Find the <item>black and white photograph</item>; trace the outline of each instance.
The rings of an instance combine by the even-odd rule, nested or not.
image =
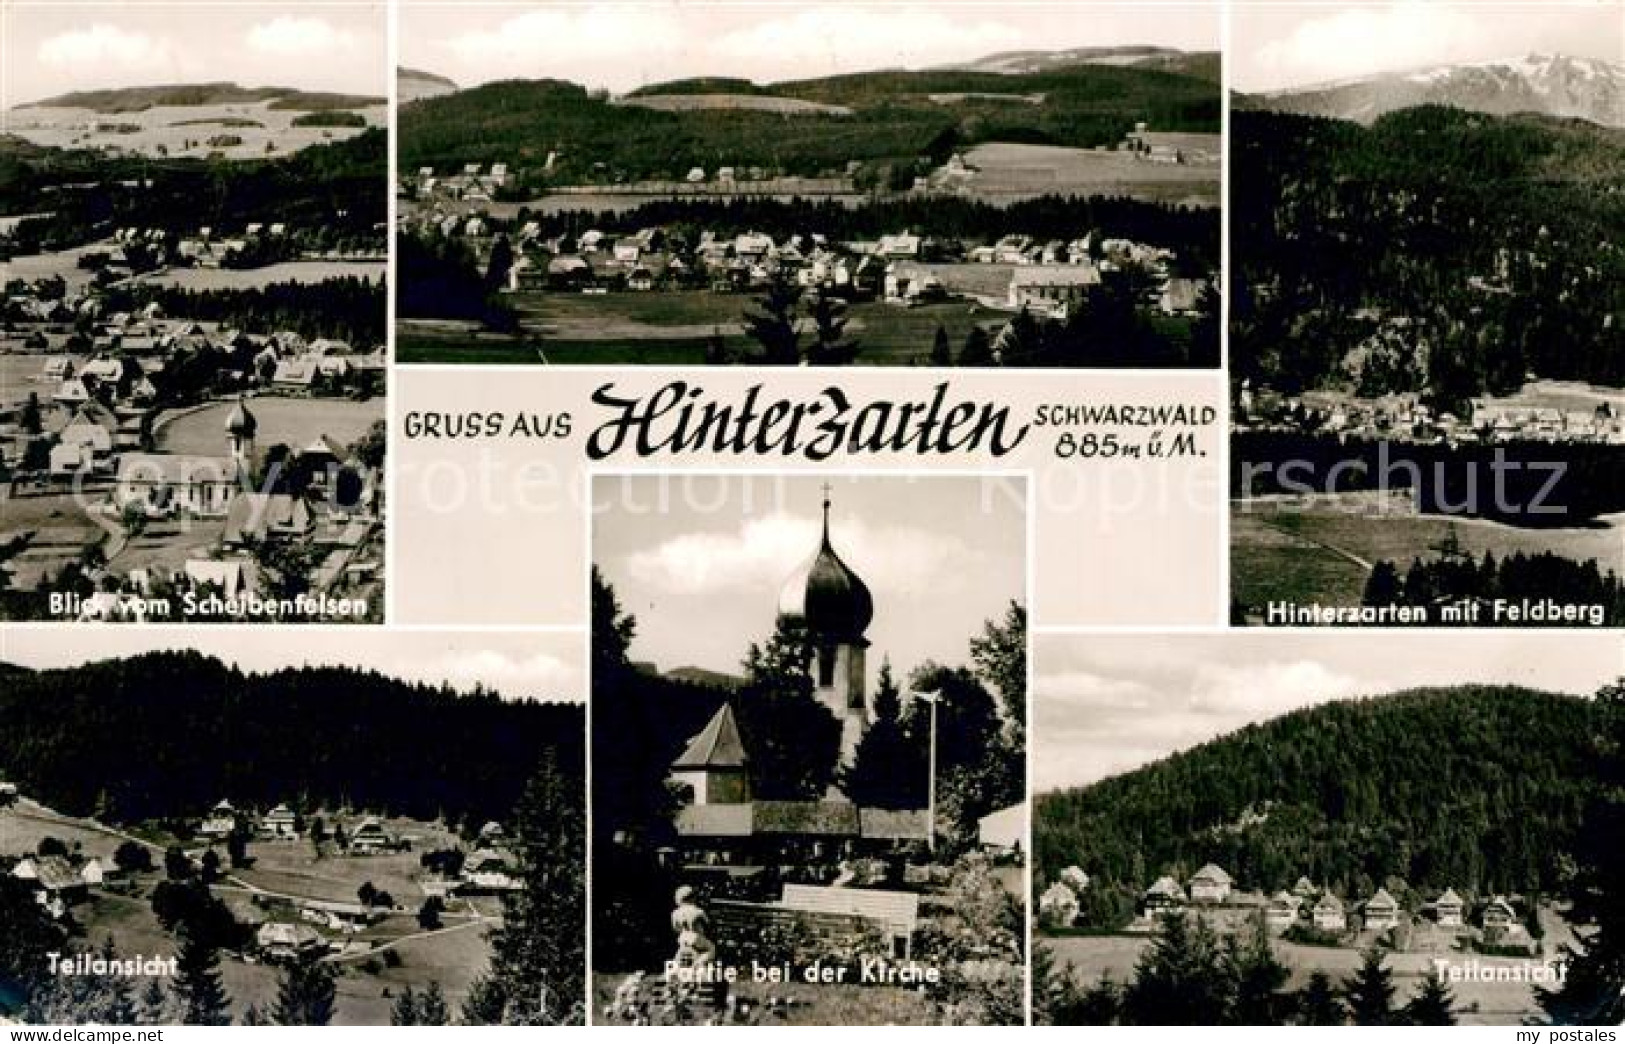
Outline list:
[[[0,122],[0,259],[5,267],[0,305],[0,619],[47,621],[377,623],[383,620],[389,71],[386,4],[6,4]]]
[[[594,1023],[622,1025],[1020,1025],[1026,1016],[1026,890],[1027,483],[1023,477],[665,474],[596,476],[592,579],[592,999]]]
[[[540,0],[527,5],[405,4],[400,10],[398,237],[400,264],[397,358],[408,363],[1204,368],[1220,366],[1221,5],[1104,3],[569,3]]]
[[[1618,1025],[1625,1016],[1618,978],[1625,917],[1621,782],[1625,777],[1625,669],[1618,636],[1580,632],[1250,632],[1223,634],[1039,635],[1034,642],[1034,1023],[1062,1025],[1535,1026]]]
[[[1625,199],[1625,34],[1618,2],[1237,4],[1232,11],[1229,211],[1233,268],[1230,303],[1232,620],[1233,624],[1509,627],[1618,627],[1625,623]]]
[[[101,629],[92,643],[74,628],[37,628],[6,637],[0,672],[0,1022],[53,1025],[544,1025],[582,1023],[585,1015],[585,650],[581,634],[402,631],[300,628],[296,644],[275,628]]]

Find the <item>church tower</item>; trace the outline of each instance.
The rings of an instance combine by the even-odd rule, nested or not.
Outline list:
[[[841,762],[849,765],[870,721],[866,685],[866,651],[869,645],[865,633],[874,616],[873,598],[863,581],[843,562],[830,543],[830,486],[824,485],[822,538],[818,550],[787,580],[780,597],[778,617],[804,624],[815,649],[813,664],[814,697],[842,723]]]
[[[243,400],[239,399],[226,424],[229,454],[236,467],[240,478],[248,480],[253,473],[257,421],[247,408]]]

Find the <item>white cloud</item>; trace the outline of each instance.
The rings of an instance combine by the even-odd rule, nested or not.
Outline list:
[[[271,56],[315,59],[338,57],[353,53],[358,45],[355,34],[347,30],[340,29],[319,18],[283,15],[269,22],[253,25],[246,34],[247,45],[252,51]]]
[[[734,533],[683,534],[628,557],[627,570],[634,580],[675,594],[690,596],[742,591],[772,591],[816,549],[820,531],[816,522],[777,513],[745,521]],[[978,554],[958,539],[912,528],[871,526],[859,520],[838,521],[832,540],[843,560],[873,588],[896,592],[951,591],[957,574],[953,566]]]
[[[490,29],[472,30],[452,37],[445,46],[468,68],[479,70],[485,78],[512,77],[552,77],[593,83],[610,82],[619,88],[635,85],[636,75],[628,83],[625,76],[682,53],[685,46],[683,25],[670,12],[641,5],[604,4],[581,8],[540,8],[512,16]]]
[[[411,672],[413,676],[429,679],[442,679],[455,688],[465,691],[481,685],[511,699],[567,700],[580,698],[582,681],[577,668],[558,657],[546,653],[518,654],[494,650],[455,650]]]
[[[1408,70],[1428,65],[1470,60],[1483,54],[1487,41],[1483,22],[1492,16],[1454,6],[1416,0],[1402,0],[1385,6],[1349,8],[1303,22],[1285,37],[1259,47],[1247,75],[1249,80],[1272,86],[1297,86],[1384,71]]]
[[[928,7],[855,7],[828,5],[810,8],[728,33],[714,42],[715,54],[765,74],[774,68],[793,69],[800,75],[925,65],[972,59],[988,53],[1022,47],[1023,34],[997,21],[961,22]]]
[[[125,30],[109,24],[97,23],[86,28],[72,30],[43,39],[39,44],[37,53],[40,65],[53,69],[74,70],[93,69],[100,73],[111,69],[122,73],[151,72],[175,66],[174,55],[168,41],[147,34]]]

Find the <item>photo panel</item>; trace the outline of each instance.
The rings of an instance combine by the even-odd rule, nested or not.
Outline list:
[[[1625,226],[1616,188],[1625,151],[1625,46],[1618,3],[1234,4],[1231,15],[1230,304],[1232,619],[1238,625],[1316,626],[1625,627],[1625,263],[1618,248]]]
[[[1618,836],[1624,666],[1618,635],[1578,632],[1296,632],[1192,634],[1038,634],[1034,644],[1034,1022],[1064,1025],[1460,1025],[1601,1024],[1619,1000],[1607,950],[1608,898],[1621,876]]]
[[[400,6],[398,359],[413,364],[1218,368],[1220,364],[1221,6],[1217,4],[823,4],[405,3]]]
[[[49,622],[380,623],[384,614],[389,108],[387,4],[220,4],[7,3],[4,43],[8,167],[0,184],[0,245],[7,281],[0,341],[0,471],[5,481],[0,542],[0,618]]]
[[[46,1025],[424,1025],[579,1024],[585,1019],[586,666],[582,633],[303,628],[296,646],[274,628],[105,628],[92,631],[62,627],[22,629],[6,637],[0,737],[0,911],[7,964],[0,972],[7,1016]]]
[[[1028,481],[1019,476],[829,474],[598,474],[594,478],[592,605],[593,1018],[600,1025],[1024,1024],[1026,1002]]]

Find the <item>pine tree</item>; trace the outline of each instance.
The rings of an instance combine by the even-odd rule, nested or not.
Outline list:
[[[924,807],[926,799],[926,749],[902,722],[900,693],[888,658],[882,663],[872,704],[873,720],[855,750],[851,764],[842,772],[842,790],[849,799],[860,806],[890,809],[915,809]]]
[[[584,1019],[585,922],[584,853],[585,796],[581,785],[561,772],[549,753],[514,814],[515,847],[521,861],[518,875],[524,887],[505,894],[503,923],[491,936],[492,958],[488,984],[477,983],[465,1008],[465,1020],[475,1024],[542,1025],[580,1024]],[[474,1005],[475,993],[481,994],[478,1007]]]
[[[430,1026],[447,1026],[451,1024],[450,1012],[444,995],[438,982],[432,982],[419,998],[417,1012],[419,1025]]]
[[[114,974],[107,976],[103,1009],[99,1021],[111,1025],[123,1026],[136,1024],[141,1021],[141,1007],[135,997],[132,985],[126,977]],[[110,962],[117,959],[113,938],[108,936],[99,954],[105,960]]]
[[[939,324],[934,335],[933,347],[930,356],[930,362],[932,366],[945,367],[952,365],[952,359],[948,334],[945,328]]]
[[[1304,988],[1300,991],[1297,1002],[1299,1023],[1308,1026],[1341,1026],[1347,1023],[1348,1013],[1332,984],[1329,976],[1323,971],[1315,971],[1310,976]]]
[[[407,985],[397,997],[392,1007],[391,1014],[391,1026],[414,1026],[421,1025],[417,993],[411,985]]]
[[[807,350],[807,362],[814,365],[842,365],[850,363],[857,356],[859,348],[857,340],[846,335],[848,320],[845,315],[845,302],[819,291],[813,297],[811,313],[814,324],[814,340]]]
[[[1365,952],[1362,966],[1353,977],[1345,982],[1344,991],[1347,1005],[1355,1026],[1376,1026],[1392,1024],[1394,1015],[1393,1004],[1395,993],[1391,970],[1385,965],[1386,952],[1374,945]]]
[[[762,348],[758,362],[767,365],[796,365],[801,361],[795,311],[801,296],[800,288],[786,278],[779,277],[762,294],[754,299],[755,311],[746,313],[744,317],[746,332]]]
[[[161,982],[157,978],[149,979],[146,989],[142,993],[138,1006],[137,1022],[144,1025],[167,1025],[174,1021],[170,1008],[170,998],[166,993]]]
[[[230,1025],[230,1000],[224,988],[218,966],[218,955],[213,945],[203,934],[190,932],[183,927],[179,933],[175,987],[181,1010],[181,1020],[185,1025]]]
[[[325,1026],[330,1024],[333,1017],[336,1000],[336,983],[334,971],[330,965],[312,960],[297,960],[284,967],[276,999],[270,1013],[272,1023],[282,1026]]]
[[[1224,949],[1212,927],[1205,920],[1176,914],[1161,918],[1156,939],[1138,960],[1134,981],[1123,992],[1123,1021],[1133,1025],[1218,1025],[1228,1021],[1234,986]]]
[[[1577,872],[1569,889],[1572,906],[1571,922],[1586,927],[1578,934],[1578,946],[1569,950],[1565,977],[1559,990],[1538,989],[1537,999],[1555,1024],[1618,1025],[1625,1021],[1625,677],[1601,688],[1595,702],[1603,718],[1592,746],[1598,789],[1584,816],[1582,829],[1578,833]]]
[[[1452,1026],[1457,1024],[1454,1009],[1455,1002],[1451,991],[1438,972],[1434,971],[1425,978],[1418,992],[1406,1006],[1404,1012],[1406,1023],[1417,1026]]]
[[[1254,915],[1250,937],[1244,941],[1233,938],[1231,942],[1231,957],[1236,985],[1236,996],[1230,1019],[1237,1025],[1267,1026],[1284,1024],[1285,998],[1282,991],[1290,977],[1289,969],[1276,958],[1272,948],[1266,924],[1261,915]]]

